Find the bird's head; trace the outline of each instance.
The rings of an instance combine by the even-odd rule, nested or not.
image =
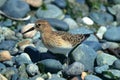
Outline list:
[[[23,33],[24,34],[30,31],[35,30],[42,32],[40,33],[48,32],[52,31],[50,24],[49,25],[48,21],[44,20],[38,20],[35,22],[35,26],[31,28]]]

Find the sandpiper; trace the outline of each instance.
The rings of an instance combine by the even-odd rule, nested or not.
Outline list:
[[[23,33],[24,34],[35,29],[38,31],[40,31],[40,32],[42,36],[41,36],[43,43],[47,49],[53,53],[57,53],[66,55],[67,56],[69,51],[77,45],[81,43],[91,35],[89,34],[71,34],[67,32],[61,31],[53,31],[50,24],[46,21],[44,20],[38,20],[35,22],[35,26],[28,30]]]

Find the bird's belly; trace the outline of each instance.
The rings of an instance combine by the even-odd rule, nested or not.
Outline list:
[[[55,54],[64,54],[66,57],[72,48],[48,48],[48,50]]]

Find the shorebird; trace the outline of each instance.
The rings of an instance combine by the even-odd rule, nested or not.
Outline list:
[[[50,24],[46,21],[44,20],[38,20],[35,22],[35,26],[28,30],[23,33],[24,34],[35,29],[38,31],[40,31],[41,35],[41,38],[43,43],[47,49],[53,53],[60,54],[68,55],[69,51],[77,45],[81,43],[91,35],[89,34],[71,34],[67,32],[61,31],[53,31]]]

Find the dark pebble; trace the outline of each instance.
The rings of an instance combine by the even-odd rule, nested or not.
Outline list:
[[[62,70],[62,65],[58,60],[52,59],[48,59],[40,61],[37,63],[37,64],[40,69],[41,65],[45,66],[44,67],[44,71],[47,72],[56,73],[61,70]]]

